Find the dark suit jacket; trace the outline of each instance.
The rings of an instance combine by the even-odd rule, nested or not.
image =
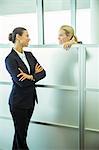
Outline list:
[[[17,69],[19,68],[22,69],[25,73],[29,74],[28,70],[25,64],[24,63],[15,51],[15,50],[12,49],[12,50],[8,56],[6,57],[5,61],[6,67],[12,78],[13,84],[11,93],[9,99],[9,103],[12,107],[15,106],[13,107],[24,108],[32,108],[34,106],[35,100],[37,100],[36,90],[35,87],[35,83],[40,80],[46,76],[46,73],[44,69],[39,73],[35,73],[35,67],[36,63],[38,63],[36,59],[32,54],[31,52],[26,52],[25,50],[25,54],[30,67],[30,73],[35,79],[35,81],[32,81],[27,79],[23,81],[19,81],[19,78],[16,76],[21,72]]]

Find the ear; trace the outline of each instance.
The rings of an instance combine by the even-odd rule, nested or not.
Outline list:
[[[20,35],[18,34],[16,34],[16,39],[19,40],[20,39]]]
[[[70,41],[73,37],[73,35],[69,34],[68,33],[68,38]]]

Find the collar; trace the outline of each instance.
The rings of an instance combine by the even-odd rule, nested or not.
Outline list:
[[[23,52],[24,53],[22,53],[18,51],[14,48],[13,49],[18,55],[22,57],[23,56],[25,56],[24,50]]]

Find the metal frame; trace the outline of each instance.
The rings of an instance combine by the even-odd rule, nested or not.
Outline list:
[[[75,31],[76,34],[76,8],[77,10],[76,6],[77,8],[76,2],[77,4],[76,0],[71,0],[71,24],[73,27]]]
[[[36,0],[36,4],[37,14],[38,28],[38,44],[42,45],[45,44],[44,39],[44,5],[43,0]]]
[[[79,102],[79,150],[84,150],[84,138],[85,122],[85,109],[86,93],[86,50],[84,46],[80,46],[80,48],[78,52],[78,56],[79,72],[79,90],[78,94]]]

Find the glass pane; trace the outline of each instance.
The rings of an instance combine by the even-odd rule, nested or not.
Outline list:
[[[3,82],[11,82],[11,78],[9,74],[6,69],[5,64],[5,60],[6,56],[10,53],[11,49],[12,48],[0,48],[0,69],[1,67],[0,72],[0,81]]]
[[[37,24],[37,20],[36,7],[36,0],[28,1],[24,1],[23,3],[23,0],[18,1],[16,0],[15,1],[10,0],[6,0],[1,2],[0,1],[0,5],[2,9],[0,9],[0,43],[9,43],[8,38],[9,33],[11,33],[12,32],[14,28],[21,26],[26,28],[29,32],[31,41],[30,44],[37,44],[38,42]],[[12,1],[12,3],[10,2]]]
[[[65,124],[76,126],[78,126],[78,97],[77,99],[78,94],[74,92],[66,92],[65,90],[61,90],[37,88],[37,92],[39,103],[39,105],[36,105],[33,117],[32,119],[34,120],[43,121],[48,121]],[[8,102],[9,97],[12,87],[12,85],[0,85],[0,105],[1,107],[0,112],[0,116],[10,116]]]
[[[69,127],[60,127],[62,128],[43,125],[40,125],[30,124],[29,129],[28,135],[28,139],[29,147],[32,149],[42,150],[46,150],[50,148],[52,150],[59,149],[57,150],[72,149],[78,149],[78,131],[79,133],[78,126],[78,103],[79,105],[78,98],[78,94],[75,92],[68,91],[62,90],[49,89],[41,88],[37,88],[37,93],[39,101],[39,104],[35,106],[35,108],[34,113],[31,119],[32,120],[47,122],[57,123],[66,125]],[[1,105],[0,114],[0,129],[2,129],[0,136],[1,140],[0,139],[2,149],[6,149],[10,150],[11,149],[13,129],[13,125],[11,120],[4,119],[1,117],[10,117],[10,114],[8,104],[8,98],[11,90],[11,86],[9,85],[0,85],[0,93],[1,91],[0,98],[0,107]],[[3,131],[6,131],[6,129],[8,134],[7,134],[5,138]],[[4,139],[6,139],[6,143],[4,144]],[[50,138],[50,143],[49,141]]]
[[[14,128],[12,120],[4,119],[0,117],[0,149],[3,150],[11,150],[12,148],[13,138],[14,132]],[[7,134],[4,134],[5,133]]]
[[[78,102],[77,93],[73,92],[67,92],[64,90],[47,89],[44,88],[44,89],[37,88],[37,93],[39,101],[39,105],[36,106],[35,111],[33,116],[33,120],[45,121],[49,121],[66,124],[73,125],[78,125]],[[1,91],[0,98],[0,107],[1,105],[0,114],[2,116],[9,116],[8,99],[10,94],[11,88],[13,86],[9,85],[0,85],[0,93]],[[44,98],[47,97],[46,99]]]
[[[31,124],[30,127],[28,139],[29,140],[30,148],[31,150],[35,149],[36,150],[78,150],[78,144],[79,146],[78,141],[79,141],[78,138],[78,130],[73,128],[62,128],[46,126],[38,125]]]
[[[86,61],[87,59],[86,64],[86,86],[90,88],[99,88],[99,68],[98,70],[99,66],[99,48],[98,47],[88,48],[87,46],[86,50],[87,48],[87,56]]]
[[[0,107],[1,105],[0,112],[0,116],[5,117],[11,117],[9,109],[8,101],[11,90],[12,86],[10,85],[1,85],[0,83]]]
[[[35,12],[36,10],[36,0],[31,0],[27,1],[21,0],[13,0],[15,1],[11,0],[1,0],[0,3],[1,8],[0,9],[0,15],[6,15],[11,14],[9,15],[13,14],[17,14],[28,13]]]
[[[45,0],[44,3],[44,19],[45,35],[45,43],[47,44],[58,43],[57,36],[58,38],[58,33],[60,26],[64,25],[65,24],[70,25],[71,23],[70,16],[71,18],[70,14],[71,16],[70,8],[71,0],[47,0],[47,1]]]
[[[46,78],[45,78],[37,83],[49,85],[61,85],[74,86],[78,86],[78,62],[77,49],[75,46],[68,51],[64,50],[66,49],[58,48],[34,48],[36,49],[30,48],[26,48],[26,50],[28,50],[32,52],[33,54],[37,59],[39,63],[43,66],[46,71]],[[9,52],[10,51],[10,47],[9,49],[4,48],[0,48],[0,69],[0,81],[4,81],[8,82],[12,80],[11,79],[7,71],[6,70],[5,65],[5,61],[4,63],[5,58]]]
[[[99,148],[99,141],[98,143],[99,135],[99,114],[98,116],[99,112],[99,92],[95,92],[91,91],[93,92],[87,92],[86,95],[86,104],[85,119],[85,129],[86,127],[85,134],[85,150],[98,150]]]
[[[32,120],[36,120],[40,121],[60,123],[74,126],[78,126],[78,97],[77,99],[78,94],[75,92],[62,90],[50,89],[41,88],[37,88],[37,92],[39,104],[37,105],[36,105],[34,113]]]
[[[82,41],[84,44],[92,42],[91,41],[90,37],[91,39],[91,28],[90,30],[91,26],[91,22],[90,18],[91,16],[90,12],[91,14],[90,5],[90,0],[85,0],[87,1],[83,0],[77,0],[77,12],[76,27],[76,33],[79,41]],[[85,21],[85,17],[86,19],[86,24]]]
[[[86,95],[86,115],[85,113],[86,117],[86,128],[94,129],[98,129],[99,131],[99,116],[96,114],[99,114],[99,108],[98,110],[99,102],[99,92],[95,92],[91,91],[93,92],[87,92]]]
[[[78,62],[77,49],[75,46],[68,51],[64,50],[66,49],[58,48],[45,48],[31,49],[32,52],[37,59],[44,68],[45,68],[46,72],[46,77],[42,80],[38,82],[42,84],[53,85],[60,85],[77,86],[78,84]]]
[[[61,128],[48,126],[35,124],[30,124],[29,126],[27,138],[27,142],[30,150],[78,150],[78,131],[77,129],[67,128]],[[14,132],[13,125],[12,121],[10,120],[0,119],[0,149],[3,150],[11,150],[13,139]],[[4,134],[5,133],[7,134]]]

